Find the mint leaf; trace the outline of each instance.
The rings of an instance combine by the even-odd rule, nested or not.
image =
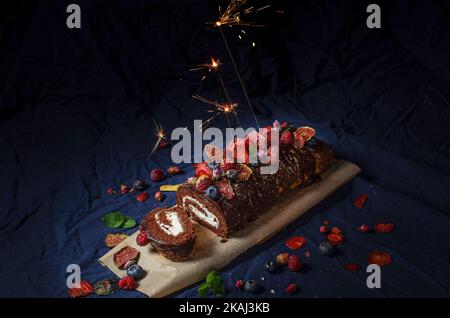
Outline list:
[[[134,219],[130,217],[125,217],[125,219],[122,225],[123,228],[125,229],[129,229],[134,227],[135,225],[136,227],[136,223],[135,219]]]
[[[118,211],[116,211],[104,215],[101,219],[102,223],[108,227],[113,228],[118,228],[121,226],[125,219],[122,214]]]
[[[215,296],[222,297],[225,295],[225,291],[224,287],[220,284],[218,285],[214,285],[212,289],[215,295]]]
[[[197,291],[198,295],[202,297],[206,296],[209,292],[210,291],[210,287],[209,284],[205,283],[201,283]]]
[[[206,283],[212,286],[213,285],[220,284],[221,282],[221,276],[219,272],[216,271],[212,271],[208,273],[206,277]]]

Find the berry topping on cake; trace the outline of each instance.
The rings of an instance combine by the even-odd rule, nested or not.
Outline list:
[[[224,197],[229,200],[230,200],[234,197],[234,193],[229,180],[224,178],[221,179],[216,181],[215,184],[217,187],[219,193]]]
[[[294,138],[293,133],[289,130],[285,130],[281,135],[280,142],[281,144],[286,145],[290,145],[294,142]]]
[[[217,186],[212,185],[214,186],[210,186],[205,190],[205,194],[210,198],[214,200],[216,200],[220,197],[219,192]]]
[[[201,191],[202,192],[206,190],[210,185],[211,187],[212,182],[209,176],[204,174],[201,174],[197,179],[195,185],[197,190]]]
[[[211,176],[211,170],[208,165],[207,163],[204,162],[196,164],[195,175],[196,177],[200,177],[202,175]]]

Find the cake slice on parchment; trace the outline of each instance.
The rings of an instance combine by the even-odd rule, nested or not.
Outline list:
[[[168,208],[157,208],[147,214],[144,218],[141,224],[140,231],[146,233],[152,246],[163,256],[173,261],[184,261],[190,258],[193,248],[195,240],[195,236],[192,223],[184,210],[175,205],[175,206]]]

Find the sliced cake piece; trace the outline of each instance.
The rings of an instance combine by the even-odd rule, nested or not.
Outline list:
[[[183,209],[182,209],[176,205],[168,208],[157,208],[147,214],[144,218],[141,225],[141,232],[146,233],[152,246],[163,256],[175,262],[188,260],[191,256],[195,240],[195,236],[192,223]]]

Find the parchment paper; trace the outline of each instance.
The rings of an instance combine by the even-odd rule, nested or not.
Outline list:
[[[221,238],[196,223],[194,227],[197,237],[195,244],[193,260],[183,262],[172,262],[161,256],[148,245],[143,247],[137,245],[135,239],[138,232],[132,235],[98,260],[101,264],[108,267],[112,272],[122,278],[126,272],[117,268],[113,261],[113,255],[123,247],[128,245],[140,250],[139,263],[148,274],[140,281],[137,290],[151,297],[162,297],[168,295],[203,279],[209,271],[220,269],[249,248],[262,242],[281,230],[286,226],[354,177],[360,172],[360,168],[354,164],[346,161],[338,160],[323,173],[321,181],[303,189],[294,190],[286,194],[255,221],[247,224],[244,229],[236,233],[225,243],[220,243]]]

